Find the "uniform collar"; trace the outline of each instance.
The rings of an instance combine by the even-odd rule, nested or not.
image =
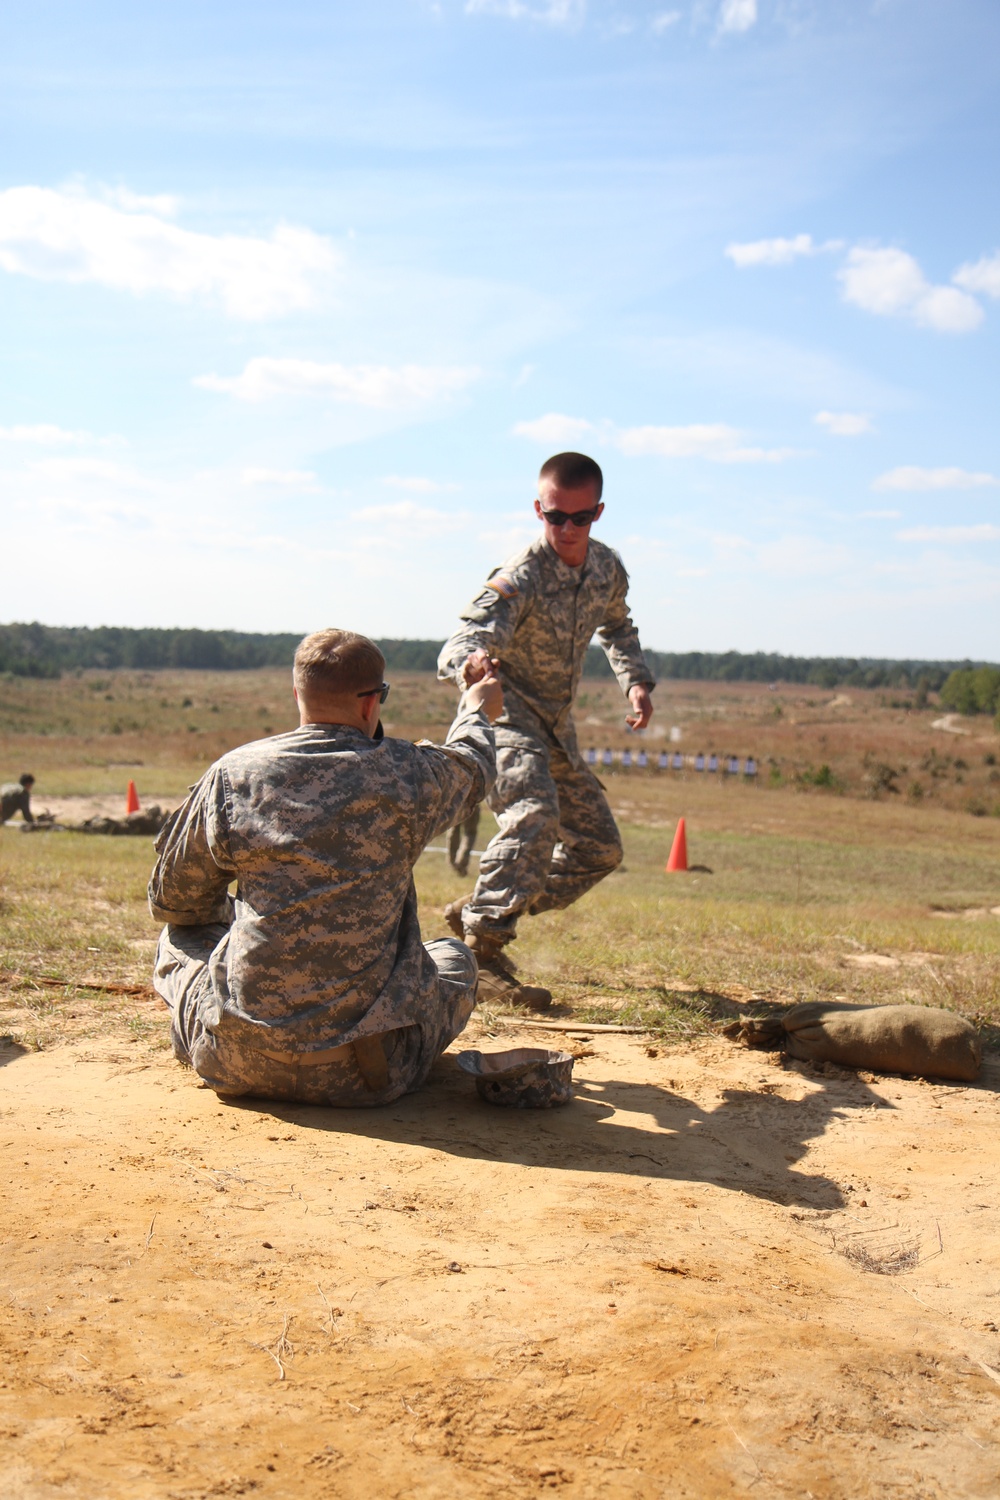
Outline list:
[[[300,725],[293,733],[305,734],[316,733],[349,737],[369,741],[369,736],[362,730],[351,725],[327,723],[310,723],[305,725]]]
[[[564,562],[553,549],[543,534],[538,540],[537,551],[551,571],[562,581],[577,585],[591,572],[595,544],[593,538],[590,539],[586,558],[580,567],[572,567]]]

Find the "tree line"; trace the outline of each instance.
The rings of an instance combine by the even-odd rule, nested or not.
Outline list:
[[[292,633],[268,634],[220,630],[132,628],[124,627],[52,627],[35,622],[0,625],[0,672],[27,677],[58,678],[63,672],[92,668],[239,670],[273,666],[290,667],[300,635]],[[799,657],[768,653],[650,652],[646,653],[655,675],[661,679],[770,682],[835,687],[878,687],[942,693],[942,702],[960,712],[996,712],[1000,686],[1000,667],[988,663],[834,657]],[[434,671],[441,641],[386,638],[378,642],[390,670]],[[602,650],[593,644],[588,650],[583,675],[590,677],[611,677],[611,669]]]

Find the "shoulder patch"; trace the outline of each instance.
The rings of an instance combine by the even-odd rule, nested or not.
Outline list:
[[[519,591],[518,587],[510,577],[498,573],[487,580],[486,587],[493,590],[506,599],[511,599],[517,595]]]

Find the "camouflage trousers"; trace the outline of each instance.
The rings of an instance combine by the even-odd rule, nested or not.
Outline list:
[[[166,926],[160,935],[153,984],[170,1009],[172,1047],[178,1060],[189,1063],[208,1086],[221,1095],[257,1097],[339,1107],[368,1107],[390,1103],[424,1084],[436,1059],[467,1024],[474,1005],[478,973],[475,958],[465,945],[453,939],[432,941],[425,946],[440,975],[438,1001],[425,1020],[325,1051],[320,1062],[311,1062],[309,1052],[293,1058],[267,1055],[227,1036],[224,1012],[221,1017],[208,966],[213,950],[228,930],[222,923],[206,926]]]
[[[480,808],[478,804],[472,813],[461,823],[452,828],[448,835],[448,852],[449,862],[456,873],[463,876],[467,873],[472,852],[474,848],[480,822]]]
[[[487,800],[498,821],[498,832],[483,853],[474,894],[461,913],[465,929],[509,941],[515,936],[518,916],[567,907],[618,866],[623,856],[619,833],[599,781],[586,767],[573,764],[562,750],[525,735],[497,729],[497,781]]]

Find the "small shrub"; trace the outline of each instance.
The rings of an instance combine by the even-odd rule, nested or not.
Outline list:
[[[868,764],[865,782],[865,795],[872,800],[878,800],[884,793],[898,794],[900,790],[896,783],[899,773],[893,768],[885,763],[872,761]]]
[[[823,763],[816,771],[809,767],[796,778],[804,785],[810,785],[820,789],[843,791],[843,785],[833,772],[829,764]]]
[[[907,796],[910,801],[915,802],[919,802],[923,800],[925,794],[924,789],[921,783],[915,781],[910,783],[907,789]]]

